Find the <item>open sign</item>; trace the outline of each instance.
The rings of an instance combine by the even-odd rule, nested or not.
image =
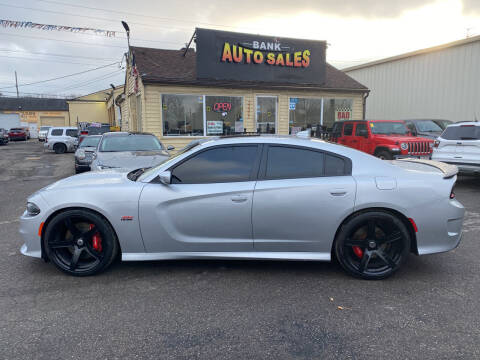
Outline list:
[[[218,102],[213,105],[213,111],[218,112],[228,112],[230,111],[232,107],[231,103],[225,102]]]

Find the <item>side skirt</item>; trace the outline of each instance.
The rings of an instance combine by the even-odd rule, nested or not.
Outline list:
[[[188,259],[240,259],[263,260],[296,260],[319,261],[331,261],[331,253],[292,252],[163,252],[161,253],[122,253],[122,261],[140,261],[163,260]]]

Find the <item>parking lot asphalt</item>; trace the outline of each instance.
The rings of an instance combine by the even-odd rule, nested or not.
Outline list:
[[[458,178],[456,196],[467,208],[463,239],[459,247],[452,252],[422,257],[410,256],[406,265],[394,276],[384,281],[367,281],[350,278],[334,263],[305,262],[229,261],[181,261],[118,263],[101,275],[85,278],[74,278],[57,271],[52,264],[22,256],[19,251],[22,241],[18,231],[18,218],[24,210],[27,196],[58,179],[72,175],[74,171],[73,155],[43,152],[42,144],[35,140],[0,146],[0,359],[167,359],[436,359],[480,359],[480,265],[480,178]]]

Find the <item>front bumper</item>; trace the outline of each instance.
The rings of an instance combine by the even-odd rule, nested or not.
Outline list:
[[[404,155],[400,154],[398,155],[394,155],[394,159],[396,160],[401,159],[413,158],[418,159],[430,160],[431,159],[431,155],[430,154],[426,155]]]
[[[41,218],[39,216],[31,217],[27,215],[26,210],[20,218],[20,223],[19,232],[23,238],[24,242],[20,250],[23,255],[39,258],[41,258],[42,253],[41,244],[41,238],[38,234],[40,226],[42,222]]]

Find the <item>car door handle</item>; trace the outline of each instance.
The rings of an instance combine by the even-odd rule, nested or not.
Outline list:
[[[236,195],[231,197],[231,200],[236,203],[241,203],[246,201],[249,199],[245,196],[241,195]]]
[[[335,190],[331,190],[330,193],[333,196],[343,196],[347,194],[347,191],[343,189],[333,189]]]

